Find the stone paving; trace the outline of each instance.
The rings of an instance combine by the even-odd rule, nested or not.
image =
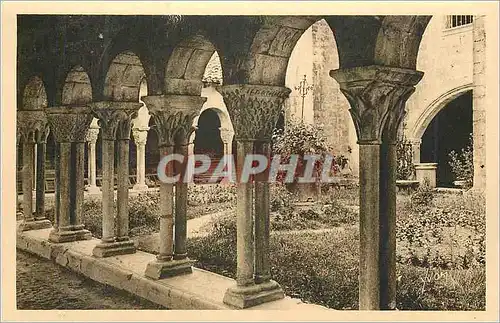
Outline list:
[[[99,283],[70,271],[48,260],[17,250],[17,266],[16,285],[17,309],[44,310],[55,309],[164,309],[166,308],[128,293]]]

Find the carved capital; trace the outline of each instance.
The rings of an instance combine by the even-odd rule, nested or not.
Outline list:
[[[94,115],[98,120],[98,124],[102,131],[102,138],[106,140],[125,139],[130,139],[131,126],[132,120],[137,114],[137,112],[142,105],[140,102],[129,102],[107,101],[102,101],[100,102],[94,102],[89,105]]]
[[[420,71],[399,68],[373,65],[346,69],[332,70],[329,75],[338,81],[341,90],[349,101],[351,107],[350,112],[353,119],[360,144],[381,143],[383,134],[390,143],[396,139],[398,129],[404,117],[405,111],[405,103],[415,90],[414,86],[419,82],[423,75]]]
[[[57,143],[66,142],[85,142],[87,134],[88,128],[92,121],[92,115],[91,110],[87,107],[69,107],[64,106],[60,107],[49,107],[46,111],[48,122],[53,133]]]
[[[149,128],[133,128],[132,130],[134,142],[139,146],[143,145],[142,146],[146,145],[148,132]]]
[[[23,142],[38,143],[45,143],[48,135],[49,131],[46,115],[43,110],[17,110],[17,137],[23,140]]]
[[[194,118],[198,115],[207,99],[205,97],[184,95],[162,95],[160,96],[148,96],[141,98],[146,104],[150,114],[153,119],[155,124],[154,128],[158,135],[159,141],[159,146],[170,146],[174,144],[177,137],[181,133],[183,137],[187,137],[191,132]]]
[[[217,89],[223,97],[235,129],[235,136],[237,140],[270,140],[284,102],[289,95],[291,90],[285,87],[276,86],[260,85],[237,84],[218,87]]]
[[[220,135],[221,139],[224,143],[229,144],[232,142],[234,135],[234,131],[230,130],[231,129],[226,129],[222,128],[221,130],[220,128]]]
[[[99,135],[100,128],[91,126],[88,130],[87,132],[86,141],[91,143],[96,144],[98,137],[98,133]]]

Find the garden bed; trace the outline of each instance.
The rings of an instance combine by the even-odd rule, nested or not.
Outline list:
[[[485,213],[484,198],[479,196],[442,195],[420,189],[412,195],[398,194],[397,217],[397,308],[403,310],[485,310],[485,251],[484,247]],[[273,278],[280,283],[288,295],[310,302],[336,309],[358,309],[358,271],[359,221],[356,213],[352,214],[340,202],[336,202],[337,213],[328,215],[322,209],[297,212],[289,209],[289,216],[281,209],[271,215],[271,228],[275,231],[279,230],[280,234],[271,233],[270,246],[270,258]],[[190,257],[197,259],[196,266],[234,278],[236,270],[236,228],[234,216],[219,217],[212,223],[207,236],[189,239],[188,250]],[[337,196],[351,192],[336,192]],[[323,230],[310,231],[319,227]],[[276,213],[284,218],[276,218]]]

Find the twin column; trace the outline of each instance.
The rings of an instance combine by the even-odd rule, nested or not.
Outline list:
[[[23,196],[23,221],[19,228],[22,231],[50,228],[52,224],[45,217],[45,149],[46,141],[49,129],[47,125],[47,120],[44,112],[40,110],[21,110],[17,112],[17,125],[19,136],[22,140],[23,158],[22,180]],[[33,214],[33,186],[35,143],[37,147],[36,195],[36,204],[35,211]]]
[[[350,110],[357,133],[359,146],[360,218],[360,254],[359,301],[361,310],[396,309],[396,240],[395,236],[396,224],[396,157],[395,144],[397,133],[405,112],[405,103],[414,91],[414,86],[422,79],[423,73],[413,70],[380,66],[367,66],[331,71],[330,75],[339,82],[341,90],[347,98],[351,106]]]
[[[66,242],[79,240],[90,239],[92,234],[89,231],[84,229],[82,222],[82,209],[84,197],[84,148],[87,130],[92,120],[92,116],[88,107],[66,107],[51,107],[46,110],[48,120],[56,142],[56,166],[55,219],[54,228],[48,237],[51,242]]]
[[[137,102],[119,102],[103,101],[90,104],[94,116],[97,118],[102,132],[102,201],[103,211],[102,234],[101,242],[93,249],[93,255],[97,257],[106,257],[124,254],[134,253],[136,249],[133,242],[129,237],[128,191],[129,187],[129,144],[131,128],[131,122],[141,105]],[[115,149],[117,153],[116,168],[117,199],[116,207],[117,211],[115,216],[114,200],[115,164]]]
[[[236,286],[229,288],[224,297],[224,303],[238,308],[245,308],[283,298],[284,294],[279,284],[271,279],[269,259],[269,185],[266,173],[262,173],[253,180],[246,182],[237,181],[237,271]],[[256,153],[270,156],[270,146],[271,136],[285,100],[291,91],[287,88],[275,86],[255,85],[230,85],[219,88],[232,119],[237,143],[237,165],[236,174],[239,179],[246,155]]]
[[[182,180],[184,173],[188,152],[189,138],[191,131],[193,120],[199,112],[206,98],[197,96],[179,95],[164,95],[160,96],[148,96],[143,98],[155,123],[155,128],[158,134],[160,157],[175,153],[184,156],[184,162],[176,164],[169,162],[164,169],[158,171],[164,171],[168,177],[172,177],[175,173],[181,175],[178,183],[160,183],[160,244],[159,253],[156,260],[147,265],[145,276],[154,279],[159,279],[192,272],[192,262],[188,259],[186,247],[187,233],[187,184]],[[175,188],[175,213],[174,210],[174,186]],[[175,238],[174,235],[174,221],[175,223]]]

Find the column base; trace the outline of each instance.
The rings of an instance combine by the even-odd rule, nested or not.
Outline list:
[[[135,184],[132,189],[136,191],[143,191],[148,189],[148,186],[146,184],[140,185],[142,184]]]
[[[52,230],[49,235],[49,242],[59,243],[70,242],[84,240],[89,240],[93,237],[89,230],[83,229],[82,225],[71,227],[66,227]]]
[[[226,291],[223,301],[226,304],[240,309],[252,307],[261,304],[277,300],[283,299],[285,296],[283,291],[278,283],[272,280],[268,281],[269,282],[249,286],[241,287],[238,286],[230,288]]]
[[[192,267],[193,261],[189,259],[184,259],[182,260],[159,261],[155,261],[148,263],[145,273],[145,277],[156,280],[181,275],[188,274],[192,273]]]
[[[102,242],[96,245],[93,250],[93,256],[95,257],[102,258],[119,255],[129,254],[136,253],[136,248],[133,240],[128,240],[126,241]]]
[[[89,194],[99,194],[101,193],[101,189],[99,187],[95,186],[89,186],[86,188],[86,192]]]
[[[24,231],[37,230],[51,228],[52,226],[51,222],[47,219],[42,219],[44,220],[39,220],[23,221],[19,227],[19,231]]]

